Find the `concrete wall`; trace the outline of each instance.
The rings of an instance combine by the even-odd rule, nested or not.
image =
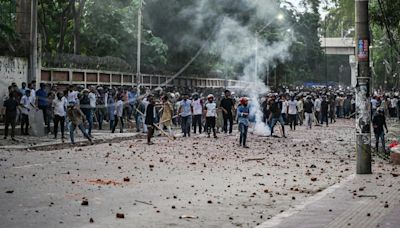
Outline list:
[[[28,59],[24,58],[17,58],[4,56],[0,56],[0,107],[2,107],[3,102],[3,98],[7,95],[8,91],[8,86],[13,82],[17,83],[18,87],[20,87],[22,82],[27,82],[28,72]]]

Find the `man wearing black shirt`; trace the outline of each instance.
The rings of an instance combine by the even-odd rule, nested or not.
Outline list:
[[[223,114],[223,119],[224,123],[223,127],[223,131],[224,131],[226,135],[228,131],[227,125],[229,120],[229,134],[231,134],[233,129],[233,112],[235,104],[235,101],[231,98],[231,94],[229,90],[227,90],[223,93],[225,93],[225,97],[221,100],[220,104],[220,108],[222,108]]]
[[[379,147],[379,141],[380,139],[385,153],[385,140],[384,135],[385,137],[384,128],[386,129],[386,132],[388,132],[388,127],[387,129],[386,121],[384,113],[384,110],[380,108],[377,113],[379,113],[378,114],[374,116],[372,122],[375,136],[376,142],[376,151],[378,151]]]
[[[11,136],[12,140],[15,140],[15,129],[17,112],[17,108],[19,105],[15,98],[15,94],[14,93],[10,93],[9,98],[5,101],[3,105],[6,109],[5,118],[5,128],[4,139],[7,139],[8,135],[8,130],[10,124],[11,126]]]
[[[311,96],[308,96],[304,104],[304,107],[306,127],[309,127],[310,130],[312,128],[313,118],[313,113],[314,105],[311,99]]]
[[[282,130],[283,137],[286,138],[284,126],[284,121],[282,115],[282,102],[278,100],[275,100],[275,95],[272,99],[272,103],[270,107],[270,121],[271,125],[270,126],[271,132],[271,136],[273,135],[273,131],[274,127],[278,121],[280,123]]]
[[[147,141],[148,145],[152,145],[153,143],[151,140],[152,136],[153,137],[155,125],[154,127],[154,121],[155,117],[154,114],[155,102],[154,97],[150,95],[148,98],[148,101],[149,103],[146,108],[145,124],[146,124],[148,128],[147,137]]]
[[[326,122],[326,126],[328,126],[328,116],[329,104],[329,100],[328,102],[326,96],[324,96],[322,97],[321,108],[321,121],[320,121],[322,125],[325,121]]]

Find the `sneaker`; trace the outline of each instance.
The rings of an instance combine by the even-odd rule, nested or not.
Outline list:
[[[217,139],[218,138],[217,135],[214,135],[214,138]]]
[[[146,143],[149,145],[153,145],[155,143],[151,142]]]
[[[250,148],[246,145],[244,145],[243,148],[248,149]]]
[[[14,141],[18,141],[14,138],[11,138],[13,142]]]

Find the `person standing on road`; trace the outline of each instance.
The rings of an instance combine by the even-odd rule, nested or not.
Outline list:
[[[307,96],[306,100],[304,104],[305,119],[306,125],[307,128],[312,129],[313,117],[314,105],[312,101],[311,96]]]
[[[146,109],[145,114],[146,112],[145,118],[145,122],[144,122],[147,126],[147,143],[148,145],[152,145],[154,144],[151,140],[151,139],[153,136],[155,129],[154,123],[155,117],[155,101],[153,96],[149,95],[147,99],[148,103],[146,107]]]
[[[75,144],[74,136],[74,132],[77,126],[79,128],[86,139],[92,144],[93,144],[93,142],[86,131],[86,130],[83,123],[85,122],[86,118],[85,119],[85,114],[78,108],[76,104],[71,102],[69,105],[68,112],[68,117],[70,121],[70,127],[69,125],[70,134],[71,144]]]
[[[116,104],[116,107],[114,113],[114,118],[115,122],[112,129],[112,133],[114,133],[117,126],[120,121],[120,133],[123,133],[124,122],[123,121],[123,111],[124,105],[123,100],[123,96],[120,95]]]
[[[209,139],[211,131],[212,128],[214,138],[217,138],[216,131],[216,127],[215,129],[216,124],[217,110],[217,106],[215,102],[214,101],[214,96],[211,94],[210,93],[207,97],[207,101],[205,105],[204,110],[206,118],[206,126],[207,136]]]
[[[54,139],[57,139],[58,130],[58,126],[60,123],[61,134],[62,142],[64,142],[64,130],[66,113],[66,109],[67,105],[68,105],[67,100],[63,94],[64,93],[59,92],[58,91],[57,96],[53,101],[52,103],[54,114]]]
[[[303,125],[304,115],[304,103],[303,96],[300,96],[297,103],[298,115],[300,125]]]
[[[372,122],[375,136],[376,142],[376,146],[375,148],[377,153],[379,150],[379,140],[381,140],[382,148],[383,146],[383,150],[385,153],[385,136],[384,127],[386,130],[386,134],[388,131],[388,129],[386,124],[386,120],[384,112],[385,111],[381,108],[380,107],[377,111],[377,113],[373,118]]]
[[[190,137],[191,124],[191,120],[193,111],[192,101],[189,98],[187,94],[184,94],[183,97],[182,101],[180,103],[179,114],[181,117],[181,124],[183,135],[183,137],[187,137],[186,136]]]
[[[249,148],[246,143],[247,143],[247,137],[249,122],[249,118],[250,110],[248,106],[248,100],[246,97],[242,97],[240,100],[240,104],[237,111],[239,126],[240,135],[239,140],[239,146],[243,146],[245,148]]]
[[[316,122],[316,126],[319,126],[321,110],[321,100],[319,96],[320,95],[317,95],[315,101],[314,100],[314,105],[315,113],[314,111]]]
[[[329,100],[328,105],[329,103],[329,111],[330,123],[336,122],[336,114],[335,116],[336,111],[334,110],[336,110],[336,106],[335,97],[332,95]]]
[[[288,115],[289,125],[291,130],[296,130],[297,121],[298,111],[298,102],[296,101],[294,96],[292,96],[290,101],[288,103],[287,111]]]
[[[221,110],[222,108],[223,114],[223,130],[225,134],[228,134],[228,120],[229,122],[229,134],[232,134],[233,126],[233,114],[235,106],[235,102],[231,97],[231,93],[229,90],[225,90],[224,95],[225,93],[225,97],[221,100],[220,105]]]
[[[29,89],[25,91],[25,94],[21,99],[20,103],[22,106],[21,114],[22,112],[21,119],[21,135],[30,135],[28,134],[29,122],[29,113],[32,108],[36,108],[34,104],[34,99],[31,95],[31,89],[30,91]],[[25,129],[24,127],[25,125]]]
[[[82,90],[83,94],[79,102],[81,111],[82,111],[85,116],[85,117],[88,122],[88,130],[91,134],[91,130],[93,123],[93,118],[92,111],[90,103],[89,92],[91,92],[87,89]],[[70,102],[68,103],[70,104],[74,104],[76,103]],[[90,134],[89,135],[90,137]]]
[[[203,103],[198,94],[194,94],[193,97],[193,129],[194,134],[196,134],[197,126],[199,127],[199,134],[203,133],[202,132],[202,119],[203,107]]]
[[[321,120],[320,122],[322,126],[324,122],[326,122],[326,126],[328,126],[328,118],[329,106],[329,102],[327,100],[326,96],[324,96],[322,97],[321,106],[321,112],[320,117],[321,115]]]
[[[44,83],[40,83],[40,89],[36,91],[37,102],[39,110],[42,110],[43,115],[43,119],[47,129],[47,133],[50,133],[50,119],[48,115],[49,113],[49,109],[48,94],[46,90],[46,87]]]
[[[90,91],[88,95],[90,106],[90,112],[88,112],[89,116],[87,118],[89,123],[88,130],[88,134],[91,138],[92,136],[92,134],[91,134],[93,126],[93,120],[96,109],[96,104],[97,94],[96,90],[94,86],[92,86],[91,88],[90,86]]]
[[[8,99],[5,101],[4,101],[3,105],[5,108],[5,122],[4,139],[7,139],[8,135],[9,126],[11,125],[11,138],[14,142],[15,140],[15,131],[17,112],[17,108],[19,105],[18,101],[16,99],[16,94],[13,92],[12,91],[9,95]]]
[[[170,137],[175,137],[172,131],[172,126],[173,108],[172,104],[169,100],[168,96],[166,95],[162,97],[162,107],[160,111],[162,114],[160,122],[160,128],[163,129],[166,127],[168,131]]]

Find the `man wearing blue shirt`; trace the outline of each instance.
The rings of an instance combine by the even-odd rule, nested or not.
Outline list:
[[[46,87],[44,83],[40,83],[40,89],[36,91],[36,95],[38,107],[43,112],[43,116],[44,122],[47,127],[47,132],[50,133],[50,127],[48,113],[49,104],[48,99],[48,94],[46,90]]]
[[[248,100],[246,97],[242,97],[240,100],[240,104],[237,111],[238,117],[239,126],[240,136],[240,146],[242,146],[245,148],[249,148],[246,144],[248,128],[249,124],[249,115],[250,111],[248,105]]]
[[[187,94],[184,94],[183,97],[182,101],[180,103],[179,114],[181,117],[181,125],[183,133],[183,137],[187,137],[186,136],[190,137],[191,119],[193,110],[192,103]]]

